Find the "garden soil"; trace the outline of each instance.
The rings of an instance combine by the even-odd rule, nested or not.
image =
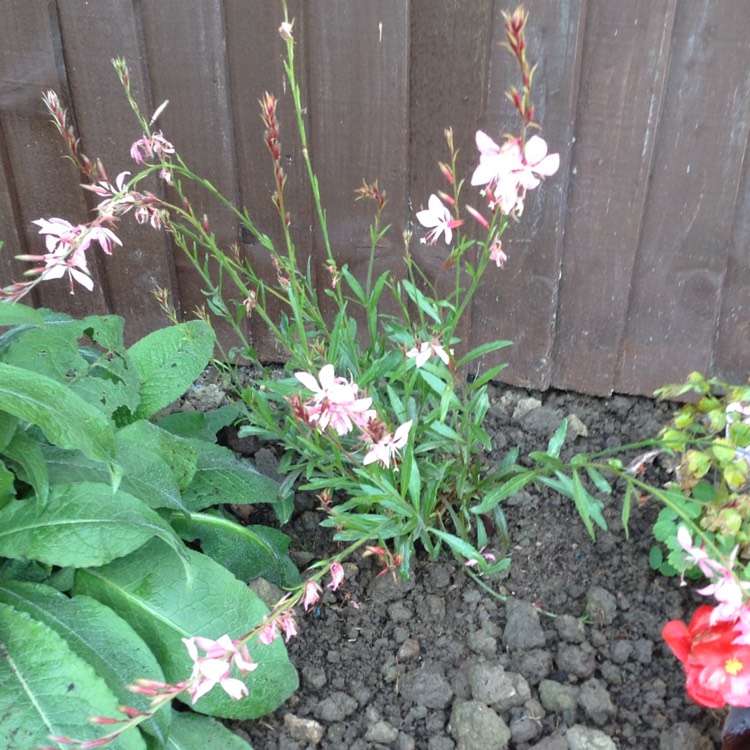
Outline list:
[[[622,487],[617,486],[612,497],[604,496],[608,528],[592,543],[571,502],[546,489],[523,491],[506,502],[511,564],[508,573],[476,582],[456,560],[417,558],[408,582],[382,574],[376,562],[357,553],[345,564],[346,580],[337,592],[326,591],[319,606],[298,618],[300,634],[289,645],[290,658],[300,673],[300,689],[273,714],[258,721],[228,723],[257,750],[363,750],[368,749],[425,750],[607,750],[614,747],[647,750],[709,750],[719,746],[723,712],[702,709],[686,699],[683,669],[659,637],[662,626],[671,618],[687,619],[700,600],[691,588],[655,573],[648,564],[652,527],[660,507],[647,498],[633,503],[627,538],[621,522]],[[562,456],[614,447],[654,436],[669,420],[670,406],[646,399],[616,396],[606,400],[552,391],[541,394],[492,386],[488,426],[493,439],[492,463],[517,444],[523,454],[544,448],[564,417],[571,425]],[[330,531],[319,527],[322,516],[314,499],[301,494],[294,518],[283,530],[292,537],[291,556],[301,568],[336,551]],[[273,468],[273,450],[229,436],[227,443],[262,466]],[[200,408],[222,396],[216,385],[204,382],[193,389],[184,408]],[[669,479],[669,463],[660,457],[654,470]],[[492,551],[503,554],[501,539],[492,538]]]

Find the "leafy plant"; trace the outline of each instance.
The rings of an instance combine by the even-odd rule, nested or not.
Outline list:
[[[209,414],[172,415],[159,419],[158,412],[180,396],[206,367],[214,351],[214,332],[199,319],[157,331],[126,348],[123,342],[123,320],[116,316],[92,316],[79,320],[47,310],[1,304],[0,326],[13,326],[0,336],[0,645],[1,745],[8,748],[40,747],[52,736],[95,742],[100,730],[81,719],[95,714],[118,727],[118,704],[140,719],[140,730],[115,736],[112,747],[147,748],[191,747],[198,736],[231,748],[235,736],[205,716],[153,712],[153,692],[132,693],[125,688],[144,676],[165,685],[184,679],[193,663],[181,640],[200,634],[211,638],[260,626],[270,611],[245,583],[259,574],[286,588],[300,585],[299,575],[286,554],[289,538],[274,529],[240,526],[216,505],[264,502],[283,507],[278,485],[214,442],[217,431],[237,418],[237,409],[229,406]],[[250,698],[240,703],[212,692],[193,706],[199,714],[238,718],[258,717],[274,709],[297,687],[297,677],[281,641],[250,648],[261,667],[243,677]]]

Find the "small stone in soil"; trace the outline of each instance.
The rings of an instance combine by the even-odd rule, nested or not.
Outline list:
[[[451,712],[449,728],[452,735],[463,750],[506,750],[511,738],[510,730],[498,714],[484,704],[478,701],[456,701]]]
[[[546,641],[539,619],[538,611],[529,603],[521,600],[511,598],[506,602],[507,620],[503,636],[504,645],[510,650],[522,650],[543,647]]]

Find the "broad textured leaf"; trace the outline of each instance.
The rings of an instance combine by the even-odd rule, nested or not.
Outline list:
[[[49,478],[48,471],[39,442],[30,437],[25,431],[18,431],[10,442],[3,450],[6,459],[16,464],[18,477],[31,486],[34,490],[37,499],[42,506],[46,505],[49,492]]]
[[[81,567],[102,565],[137,549],[154,536],[159,536],[184,554],[182,543],[160,516],[138,499],[121,490],[113,494],[110,485],[84,482],[51,487],[48,506],[41,510],[32,502],[14,501],[0,511],[0,555],[17,559],[31,559],[52,565]]]
[[[188,517],[172,512],[169,516],[170,525],[186,540],[200,539],[202,551],[229,570],[239,580],[248,581],[258,577],[264,578],[283,588],[293,588],[301,583],[299,572],[287,554],[290,538],[278,530],[262,526],[242,526],[230,519],[214,515],[195,513]]]
[[[192,384],[203,371],[213,355],[215,337],[211,328],[203,320],[195,320],[151,332],[128,349],[128,353],[139,373],[142,380],[140,396],[141,402],[136,413],[137,417],[148,418],[180,397]]]
[[[102,727],[89,723],[86,718],[92,715],[121,717],[117,711],[118,701],[92,667],[74,653],[60,636],[48,626],[5,604],[0,604],[0,738],[0,746],[7,750],[25,750],[50,744],[49,735],[61,735],[92,741],[106,733]],[[146,744],[138,732],[128,732],[107,746],[113,750],[146,750]]]
[[[89,664],[104,681],[120,703],[145,711],[149,709],[150,699],[146,696],[125,689],[139,677],[164,681],[164,676],[156,659],[147,646],[132,628],[110,608],[89,597],[78,596],[71,599],[49,586],[34,583],[14,581],[0,581],[0,601],[44,624],[56,632],[77,656]],[[140,726],[163,742],[169,731],[170,711],[158,711],[154,717]]]
[[[197,511],[212,505],[227,503],[240,504],[249,504],[262,502],[273,503],[278,500],[279,486],[275,481],[262,474],[247,460],[237,458],[232,451],[222,446],[212,444],[202,441],[190,440],[197,452],[198,468],[191,484],[183,493],[183,502],[192,511]]]
[[[205,555],[188,551],[193,582],[186,582],[185,572],[173,553],[160,541],[153,540],[135,553],[103,567],[78,571],[74,593],[92,596],[116,610],[149,645],[161,664],[167,681],[174,682],[187,678],[191,672],[191,661],[181,639],[197,635],[215,639],[227,633],[235,639],[261,622],[268,609],[252,591],[228,571]],[[277,708],[299,686],[296,672],[289,662],[282,639],[277,639],[269,646],[252,642],[249,652],[260,667],[243,678],[249,689],[249,696],[241,701],[233,701],[218,688],[199,700],[194,707],[196,711],[226,718],[257,718]]]
[[[40,311],[26,305],[18,303],[14,303],[3,300],[0,304],[0,326],[33,325],[41,325],[44,321],[43,315]]]
[[[63,448],[80,450],[91,459],[110,462],[114,456],[114,428],[103,412],[88,403],[65,386],[44,375],[0,362],[0,409],[40,427],[49,441]]]
[[[7,468],[4,462],[0,459],[0,507],[5,506],[10,501],[14,499],[16,495],[15,486],[15,474]]]
[[[165,746],[165,750],[211,750],[254,750],[246,741],[219,722],[206,716],[185,712],[173,712],[171,727],[169,738]]]

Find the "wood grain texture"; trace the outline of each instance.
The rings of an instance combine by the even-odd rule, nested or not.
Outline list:
[[[76,169],[65,158],[62,143],[53,126],[42,100],[42,93],[53,88],[65,103],[69,103],[55,7],[45,0],[4,0],[0,33],[0,78],[2,82],[3,102],[0,113],[8,176],[12,183],[17,213],[14,225],[23,236],[18,238],[28,253],[44,253],[45,245],[32,221],[41,218],[60,217],[74,224],[87,221],[89,217]],[[48,282],[39,285],[37,298],[42,305],[79,315],[108,311],[98,267],[98,257],[90,252],[89,265],[95,285],[93,293],[80,288],[71,296],[68,281]],[[12,231],[6,252],[14,252]]]
[[[615,389],[621,392],[649,392],[664,383],[680,381],[692,370],[709,370],[720,297],[732,235],[732,219],[750,124],[750,46],[746,37],[750,8],[744,0],[729,0],[721,5],[721,13],[710,0],[677,3],[668,83],[655,144],[654,165],[649,185],[620,364]]]
[[[676,0],[641,0],[624,4],[591,0],[588,5],[570,170],[571,181],[565,225],[555,345],[553,381],[556,387],[605,395],[611,393],[617,371],[619,348],[628,315],[629,292],[639,240],[665,85]]]
[[[57,0],[70,96],[75,103],[76,120],[84,151],[92,160],[101,159],[111,181],[122,171],[134,171],[135,165],[129,155],[130,145],[142,135],[111,62],[113,57],[122,57],[128,62],[132,91],[147,117],[154,107],[148,96],[147,71],[139,47],[138,19],[131,0],[101,0],[95,3],[82,4],[76,0]],[[124,244],[101,263],[102,278],[107,287],[112,310],[127,320],[126,334],[129,341],[133,341],[168,322],[152,294],[158,287],[167,289],[174,304],[179,308],[179,300],[173,278],[174,262],[167,234],[138,224],[130,212],[120,220],[116,232]],[[158,194],[163,191],[155,178],[140,186]],[[88,204],[92,210],[98,201],[95,195],[89,194]]]
[[[536,118],[542,125],[542,133],[552,152],[560,152],[561,166],[559,172],[528,195],[520,224],[512,223],[502,241],[509,258],[503,270],[489,267],[484,286],[476,297],[471,323],[473,344],[497,339],[510,339],[514,347],[500,351],[487,365],[509,360],[510,365],[501,377],[508,382],[543,389],[549,387],[552,369],[551,351],[556,333],[557,301],[570,164],[570,146],[573,136],[585,4],[580,2],[558,3],[553,0],[532,0],[526,5],[531,17],[526,29],[530,64],[538,64],[532,94],[536,107]],[[518,67],[513,57],[500,43],[503,38],[503,20],[499,11],[506,6],[496,3],[487,112],[481,123],[485,132],[499,141],[503,132],[519,132],[518,117],[504,93],[511,84],[519,85]]]

